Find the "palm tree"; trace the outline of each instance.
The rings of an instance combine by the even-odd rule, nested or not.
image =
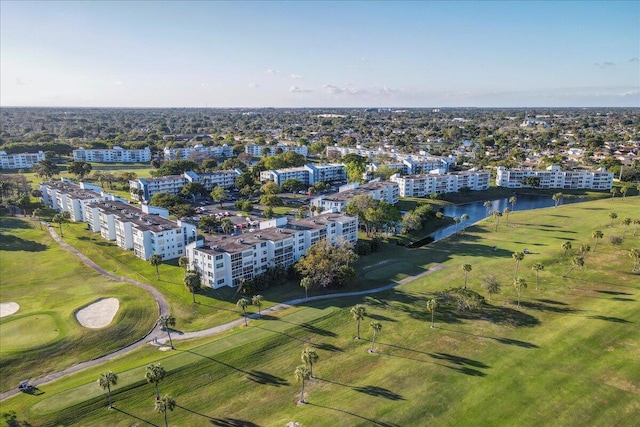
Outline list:
[[[458,229],[458,225],[460,221],[460,218],[456,216],[455,216],[451,219],[454,221],[455,225],[455,231],[457,234]]]
[[[162,262],[162,255],[154,253],[149,257],[148,262],[154,267],[155,267],[157,275],[157,279],[159,280],[159,266]]]
[[[555,204],[554,208],[555,206],[556,208],[562,199],[563,197],[563,194],[560,192],[553,194],[552,198]]]
[[[111,390],[111,386],[117,385],[118,375],[111,371],[106,371],[108,372],[101,373],[97,381],[98,385],[103,389],[106,389],[108,394],[108,408],[111,409],[112,407]]]
[[[467,232],[466,231],[466,223],[469,219],[469,215],[465,213],[463,214],[462,214],[460,218],[462,222],[463,226],[463,233]]]
[[[367,314],[365,306],[358,304],[350,309],[350,312],[355,320],[357,321],[357,334],[356,339],[361,339],[360,334],[360,328],[361,320],[363,320]]]
[[[319,358],[318,354],[316,349],[312,347],[307,347],[302,351],[301,358],[302,362],[309,367],[310,378],[313,378],[313,367],[314,363],[316,363]]]
[[[522,252],[514,252],[512,255],[516,262],[516,264],[514,276],[514,280],[516,280],[517,275],[519,267],[519,263],[524,259],[525,254]]]
[[[512,211],[515,210],[515,205],[517,202],[517,198],[516,196],[512,196],[509,198],[509,202],[511,205],[511,209]]]
[[[536,276],[536,285],[535,289],[537,290],[538,288],[538,280],[539,272],[543,270],[544,270],[544,266],[542,263],[536,262],[538,263],[533,264],[531,268],[535,272]]]
[[[188,270],[189,264],[189,260],[187,256],[180,256],[178,260],[178,265],[186,270]]]
[[[626,198],[626,195],[628,191],[628,187],[622,187],[620,190],[621,195],[622,193],[623,199]]]
[[[176,324],[176,319],[173,315],[169,314],[165,314],[167,315],[161,315],[158,319],[158,323],[160,324],[161,328],[167,332],[170,343],[171,348],[174,349],[171,336],[170,333],[171,328],[175,326]]]
[[[200,272],[195,270],[189,270],[185,272],[184,280],[184,284],[188,291],[192,293],[193,303],[196,302],[195,298],[195,294],[201,289],[202,285]]]
[[[570,241],[566,241],[562,243],[562,247],[564,250],[563,257],[566,257],[567,253],[572,249],[572,245]]]
[[[589,244],[581,244],[580,250],[580,254],[583,256],[586,256],[587,253],[591,251],[591,248]]]
[[[370,324],[370,329],[371,327],[373,333],[372,338],[372,344],[370,350],[370,352],[375,352],[374,348],[376,336],[378,332],[382,330],[382,324],[379,322],[375,321],[371,321]]]
[[[246,298],[240,298],[237,302],[237,306],[241,308],[242,308],[244,318],[245,326],[246,327],[248,326],[247,319],[246,306],[250,305],[250,301]]]
[[[574,268],[578,267],[582,268],[584,265],[584,258],[579,256],[575,256],[572,260],[572,266],[568,272],[562,277],[567,278]]]
[[[634,227],[634,231],[633,235],[636,236],[638,227],[639,224],[640,226],[640,220],[635,220],[633,221]]]
[[[154,408],[156,412],[163,413],[165,423],[165,427],[169,427],[168,420],[168,412],[175,410],[176,402],[172,396],[165,394],[162,398],[156,399]]]
[[[483,204],[483,205],[486,209],[486,217],[490,216],[489,215],[490,208],[491,206],[491,202],[489,201],[485,201]]]
[[[598,230],[597,230],[592,233],[592,237],[595,239],[594,250],[593,250],[595,253],[598,242],[599,239],[603,238],[603,234],[602,231]]]
[[[234,225],[232,221],[228,218],[224,218],[221,222],[220,226],[224,234],[230,234],[233,230]]]
[[[497,231],[499,225],[500,219],[502,216],[502,212],[498,211],[499,210],[496,210],[492,211],[492,213],[493,217],[494,216],[496,220],[494,232],[498,232]]]
[[[261,315],[261,304],[263,300],[264,299],[262,295],[256,295],[252,297],[252,304],[258,306],[259,313],[257,314]]]
[[[301,390],[299,403],[306,403],[305,396],[305,380],[310,379],[310,372],[309,368],[305,365],[299,365],[295,370],[294,374],[297,382],[301,382]]]
[[[147,365],[145,374],[145,378],[148,383],[153,383],[155,387],[155,399],[156,401],[160,399],[159,390],[159,383],[163,380],[166,375],[165,369],[159,364],[153,364]]]
[[[622,222],[623,226],[624,224],[623,237],[627,230],[627,227],[632,223],[632,219],[630,218],[625,218]]]
[[[618,191],[616,187],[612,187],[614,188],[611,188],[610,192],[612,196],[612,198],[614,198]]]
[[[636,270],[637,265],[640,260],[640,249],[635,248],[631,248],[629,252],[629,255],[632,259],[634,264],[633,265],[633,270],[631,271],[635,272]]]
[[[514,286],[517,291],[518,298],[517,305],[518,309],[520,306],[521,290],[524,286],[525,289],[527,286],[525,279],[521,278],[516,278],[514,281]]]
[[[307,277],[303,277],[300,282],[300,286],[304,288],[305,290],[305,299],[309,298],[308,297],[308,289],[313,286],[313,282],[311,278]]]
[[[434,329],[435,328],[434,317],[437,306],[437,301],[436,299],[432,299],[428,301],[427,302],[427,307],[426,305],[427,310],[431,313],[431,323],[430,328]]]
[[[469,264],[464,264],[462,267],[462,268],[465,273],[464,289],[468,288],[467,287],[467,282],[468,272],[472,271],[472,266]]]
[[[608,215],[611,220],[610,226],[613,227],[613,222],[617,217],[617,213],[613,212],[612,212]]]
[[[59,214],[54,215],[52,219],[53,222],[58,222],[59,226],[60,233],[60,237],[64,237],[63,234],[62,224],[67,222],[71,219],[70,213],[65,211]]]
[[[505,215],[506,219],[506,226],[510,225],[509,224],[509,213],[512,211],[507,207],[506,206],[503,210],[503,214]]]

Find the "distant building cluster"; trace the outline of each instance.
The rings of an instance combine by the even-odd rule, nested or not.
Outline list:
[[[561,189],[581,189],[610,190],[613,185],[613,173],[607,172],[605,168],[601,168],[594,171],[588,170],[563,171],[558,165],[552,165],[545,170],[523,169],[508,169],[502,166],[497,168],[496,185],[509,188],[529,188],[535,185],[527,184],[527,178],[535,178],[540,181],[534,187],[538,188]]]
[[[312,185],[318,182],[346,182],[345,164],[314,164],[310,163],[301,167],[297,167],[274,170],[262,171],[260,174],[260,182],[272,181],[280,186],[285,181],[289,179],[295,179],[300,181],[305,185]]]
[[[164,192],[174,195],[178,194],[187,183],[192,182],[196,182],[202,184],[207,191],[211,191],[214,187],[218,186],[227,189],[234,186],[236,177],[243,172],[238,169],[233,170],[224,170],[201,173],[197,173],[192,171],[188,171],[181,175],[173,175],[154,178],[140,178],[129,181],[129,184],[132,198],[139,200],[150,200],[153,195],[157,193]]]
[[[222,236],[206,237],[206,241],[197,240],[187,246],[187,256],[191,267],[201,273],[203,284],[215,288],[226,286],[235,287],[244,280],[249,280],[262,273],[271,267],[280,266],[287,267],[292,265],[300,259],[310,247],[324,239],[332,243],[344,240],[353,243],[357,243],[358,218],[335,213],[325,213],[311,218],[289,221],[285,218],[278,218],[260,223],[260,230],[252,233],[230,236]]]
[[[125,201],[109,194],[103,193],[98,187],[82,183],[78,184],[64,179],[60,181],[51,181],[40,185],[43,203],[61,212],[69,212],[72,220],[78,222],[86,222],[90,230],[100,233],[106,240],[115,241],[118,246],[124,249],[133,251],[136,257],[146,260],[153,254],[161,254],[163,261],[184,256],[186,244],[196,239],[196,226],[182,221],[172,221],[168,219],[168,210],[144,205],[140,209],[130,205]]]
[[[45,154],[42,150],[37,153],[24,153],[8,154],[4,151],[0,151],[0,169],[18,169],[31,168],[39,162],[45,160]]]
[[[316,207],[320,212],[333,211],[342,212],[343,208],[357,195],[363,195],[370,196],[372,199],[382,201],[394,205],[399,202],[399,187],[397,183],[386,181],[372,181],[365,184],[349,184],[341,187],[338,193],[330,195],[321,195],[311,200],[310,205]]]
[[[112,149],[87,149],[81,148],[73,151],[73,157],[74,161],[92,162],[101,163],[147,163],[151,161],[151,152],[149,147],[145,147],[144,149],[124,149],[115,145]]]
[[[384,165],[393,169],[397,170],[401,173],[406,174],[427,173],[433,170],[439,169],[443,172],[447,172],[450,166],[456,164],[456,158],[453,156],[437,156],[399,153],[394,151],[389,151],[381,149],[371,149],[333,146],[326,147],[326,155],[330,158],[331,153],[339,153],[342,158],[348,154],[356,154],[372,161],[376,156],[384,156],[392,160],[392,162],[386,162]],[[381,165],[376,163],[372,163],[369,169],[373,171]]]
[[[435,173],[411,175],[403,175],[395,174],[389,179],[399,185],[399,192],[401,197],[424,197],[434,194],[442,194],[446,193],[457,192],[464,188],[474,191],[486,190],[490,187],[491,172],[473,171],[454,172],[443,174]]]
[[[273,156],[281,154],[287,152],[292,151],[297,153],[306,157],[308,156],[308,150],[307,146],[296,146],[279,143],[276,145],[272,146],[252,144],[245,145],[245,153],[253,157]]]

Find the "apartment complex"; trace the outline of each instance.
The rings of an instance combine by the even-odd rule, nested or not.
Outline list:
[[[342,156],[349,154],[356,154],[371,160],[378,155],[382,155],[394,161],[384,164],[404,174],[412,174],[427,173],[433,170],[438,170],[444,173],[448,171],[450,165],[456,164],[456,159],[453,155],[448,157],[425,155],[400,153],[393,151],[388,151],[381,149],[371,149],[330,146],[326,148],[327,157],[332,153],[338,153]],[[373,171],[383,164],[373,163],[368,171]]]
[[[168,213],[166,209],[143,205],[141,209],[128,204],[126,200],[120,199],[113,195],[101,193],[99,187],[83,183],[77,184],[68,180],[45,182],[40,185],[43,203],[61,212],[69,212],[73,221],[87,223],[90,230],[100,233],[103,238],[113,241],[120,247],[127,250],[133,250],[136,256],[145,260],[155,253],[161,255],[165,261],[185,255],[185,245],[195,239],[197,226],[179,221],[175,222],[168,219]]]
[[[226,158],[233,157],[233,147],[226,144],[219,146],[204,146],[199,144],[192,147],[179,148],[165,147],[163,151],[164,159],[167,161],[173,160],[188,159],[198,160],[217,157],[218,158]]]
[[[390,179],[398,184],[401,197],[424,197],[435,193],[439,194],[457,192],[462,188],[468,188],[474,191],[489,189],[491,172],[469,170],[470,171],[441,174],[434,173],[402,176],[397,174],[393,175]]]
[[[151,161],[151,152],[149,147],[142,149],[124,149],[115,145],[112,149],[87,149],[81,148],[73,151],[73,157],[74,161],[94,162],[103,163],[145,163]]]
[[[45,153],[42,151],[38,151],[38,153],[24,153],[8,154],[4,151],[0,151],[0,169],[19,169],[30,168],[39,162],[45,160]]]
[[[343,209],[356,195],[367,195],[371,197],[375,200],[379,200],[394,205],[399,201],[400,192],[398,183],[387,181],[372,181],[365,184],[351,184],[340,187],[340,192],[330,195],[322,195],[311,200],[310,205],[318,208],[320,212],[334,210],[341,213]]]
[[[157,193],[164,192],[174,195],[179,193],[186,184],[190,182],[196,182],[202,184],[207,191],[211,191],[214,187],[219,186],[226,189],[234,186],[236,177],[243,172],[238,169],[233,170],[223,170],[204,173],[197,173],[192,171],[188,171],[181,175],[173,175],[156,178],[140,178],[129,182],[132,198],[139,199],[138,193],[132,190],[141,190],[143,200],[150,200],[153,195]]]
[[[203,285],[218,288],[225,286],[235,287],[243,280],[248,280],[266,271],[268,267],[280,266],[287,267],[292,265],[302,257],[310,247],[324,239],[334,243],[342,239],[355,244],[357,240],[358,218],[335,213],[327,213],[310,218],[288,222],[286,218],[279,218],[261,223],[259,231],[240,235],[207,237],[205,241],[199,240],[187,246],[187,255],[191,267],[201,273]]]
[[[310,163],[301,167],[288,168],[275,170],[262,171],[260,174],[260,180],[263,182],[270,180],[280,185],[288,179],[296,179],[300,181],[305,185],[312,185],[318,182],[345,182],[347,177],[343,164],[324,164],[318,165]]]
[[[607,172],[605,168],[600,168],[594,171],[587,170],[563,171],[558,165],[553,165],[544,170],[522,169],[507,169],[501,166],[497,168],[496,185],[509,188],[515,188],[532,187],[521,182],[526,178],[531,177],[539,179],[539,184],[536,188],[565,189],[581,189],[610,190],[613,185],[613,173]]]
[[[301,146],[287,145],[279,142],[276,146],[270,146],[253,144],[249,144],[245,146],[245,152],[249,155],[253,157],[273,156],[279,154],[291,151],[295,152],[306,157],[308,154],[308,150],[307,146]]]
[[[90,203],[85,206],[85,217],[90,229],[95,232],[99,232],[104,239],[114,241],[120,247],[126,250],[133,250],[136,257],[147,260],[154,254],[159,254],[163,260],[173,259],[185,255],[185,248],[188,243],[194,241],[196,237],[196,226],[185,222],[169,220],[167,210],[143,205],[142,210],[123,202],[106,200]]]

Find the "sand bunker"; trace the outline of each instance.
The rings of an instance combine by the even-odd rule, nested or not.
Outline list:
[[[16,303],[14,302],[9,302],[5,303],[0,303],[0,318],[3,317],[8,316],[15,313],[19,310],[20,306]]]
[[[82,326],[89,328],[101,328],[110,324],[115,316],[119,308],[119,300],[115,298],[107,298],[99,300],[76,312],[75,317]]]

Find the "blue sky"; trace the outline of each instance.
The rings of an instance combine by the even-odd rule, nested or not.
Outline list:
[[[640,1],[572,1],[508,2],[410,1],[212,2],[134,2],[0,1],[0,105],[6,106],[206,107],[423,107],[640,106]]]

